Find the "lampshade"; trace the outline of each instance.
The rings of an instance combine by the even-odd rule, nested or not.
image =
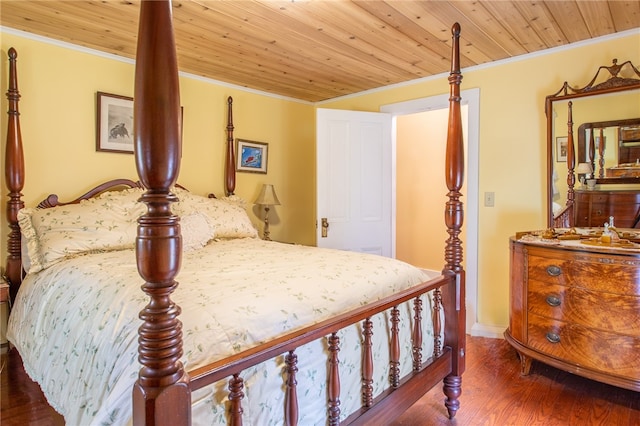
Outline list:
[[[579,163],[577,168],[576,171],[577,174],[588,174],[592,173],[592,168],[590,163]]]
[[[254,204],[263,205],[281,205],[275,192],[274,186],[271,184],[264,184],[262,188],[260,193],[254,202]]]

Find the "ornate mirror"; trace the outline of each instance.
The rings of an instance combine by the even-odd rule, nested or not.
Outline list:
[[[587,163],[592,171],[592,176],[598,184],[639,183],[635,178],[640,177],[640,118],[630,118],[632,119],[611,120],[607,121],[584,123],[580,125],[577,132],[576,159],[577,163]]]
[[[590,189],[599,188],[623,187],[630,190],[637,190],[640,200],[640,72],[629,60],[620,64],[614,58],[612,66],[600,66],[591,81],[582,88],[575,88],[565,82],[559,91],[546,97],[545,108],[547,123],[547,184],[548,226],[563,227],[574,226],[574,212],[575,191],[585,189],[588,180]]]

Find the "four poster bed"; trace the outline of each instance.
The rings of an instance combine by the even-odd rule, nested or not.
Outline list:
[[[463,217],[460,189],[463,181],[463,154],[460,102],[459,24],[454,24],[450,85],[450,107],[446,161],[447,200],[444,220],[448,231],[443,272],[435,277],[397,260],[377,256],[262,241],[234,197],[216,199],[194,195],[176,185],[181,154],[179,90],[170,1],[142,1],[141,6],[135,81],[135,157],[140,183],[124,179],[104,184],[71,203],[61,203],[52,195],[36,208],[26,208],[21,198],[25,173],[19,120],[16,51],[10,48],[9,116],[6,155],[6,179],[9,191],[7,214],[10,228],[6,271],[13,301],[8,336],[22,358],[27,373],[39,383],[52,406],[71,424],[221,424],[387,424],[438,383],[442,381],[448,415],[452,418],[458,409],[465,358],[465,300],[460,233]],[[229,102],[228,147],[225,177],[227,196],[235,191],[232,113]]]

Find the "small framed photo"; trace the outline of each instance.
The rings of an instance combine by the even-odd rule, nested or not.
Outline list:
[[[565,135],[561,137],[557,137],[556,140],[556,161],[559,162],[565,162],[567,161],[568,139]]]
[[[105,93],[101,92],[97,92],[97,117],[96,150],[101,151],[124,153],[134,153],[133,128],[133,98]]]
[[[267,174],[268,150],[268,143],[237,139],[237,153],[236,151],[237,161],[236,170],[244,172],[262,173]]]

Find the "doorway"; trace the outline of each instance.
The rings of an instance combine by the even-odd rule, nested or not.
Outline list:
[[[478,183],[479,157],[478,151],[479,143],[479,89],[461,90],[463,118],[463,131],[465,147],[465,168],[463,194],[465,213],[463,227],[464,249],[463,258],[466,275],[466,291],[467,333],[474,335],[486,335],[477,321],[478,261],[478,201],[479,187]],[[397,128],[405,121],[403,117],[418,114],[427,121],[431,120],[430,114],[439,115],[442,122],[432,127],[445,129],[445,141],[448,115],[441,112],[449,109],[449,94],[435,96],[382,106],[381,112],[392,114],[392,129],[393,165],[397,164],[397,153],[398,137],[403,134],[403,129]],[[399,215],[396,209],[398,169],[392,172],[393,181],[392,208],[393,225],[392,232],[392,240],[395,244],[397,238],[397,223]],[[438,253],[431,257],[440,262],[439,271],[444,263],[443,241],[434,235],[433,249]],[[441,191],[444,186],[444,174],[440,173],[441,180],[421,186],[421,190]],[[437,198],[432,203],[439,212],[433,213],[435,220],[444,221],[444,203]],[[398,247],[394,244],[392,250],[392,257],[396,257]],[[444,157],[439,156],[439,164],[444,165]],[[429,223],[423,224],[419,222],[417,226],[429,227]],[[437,231],[444,227],[434,226]],[[434,151],[434,157],[441,155]],[[430,155],[427,151],[421,155]],[[400,217],[406,213],[401,211]]]

